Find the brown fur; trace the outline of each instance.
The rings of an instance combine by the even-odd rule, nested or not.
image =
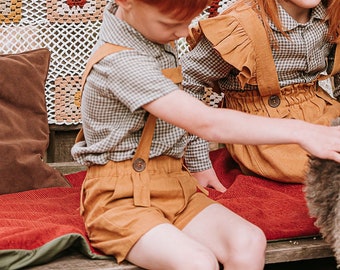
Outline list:
[[[305,188],[307,204],[311,215],[316,218],[316,226],[318,226],[324,238],[331,246],[335,254],[339,270],[340,268],[340,189],[340,164],[330,160],[321,159],[313,157],[310,157],[310,165],[306,180],[306,188]],[[340,117],[334,121],[333,125],[340,125]]]

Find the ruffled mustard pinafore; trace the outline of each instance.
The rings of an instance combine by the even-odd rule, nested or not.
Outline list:
[[[222,58],[239,70],[238,79],[242,87],[246,84],[257,85],[258,90],[244,91],[224,91],[226,108],[267,117],[298,119],[317,124],[330,125],[331,121],[340,115],[340,103],[331,97],[318,85],[318,81],[302,84],[290,85],[286,87],[280,88],[269,42],[263,42],[268,39],[261,21],[256,13],[249,7],[244,6],[223,13],[219,16],[200,22],[200,30],[213,45]],[[284,182],[303,183],[308,164],[308,154],[298,145],[293,144],[281,145],[262,145],[258,146],[248,145],[231,144],[226,146],[229,151],[244,173],[258,175],[277,181]],[[337,46],[336,55],[332,75],[340,71],[340,46]],[[320,76],[318,80],[324,79]]]

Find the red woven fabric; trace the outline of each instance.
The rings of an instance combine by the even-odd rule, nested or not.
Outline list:
[[[302,185],[282,184],[263,179],[242,175],[235,164],[228,155],[224,149],[211,152],[211,158],[217,173],[228,190],[223,194],[209,188],[210,196],[245,218],[261,227],[269,240],[318,234],[318,230],[313,224],[314,220],[309,217],[304,197]],[[82,219],[79,214],[79,207],[80,187],[86,173],[81,171],[80,173],[66,175],[73,187],[69,188],[48,188],[11,194],[1,195],[0,200],[0,250],[15,249],[23,249],[30,250],[38,248],[54,239],[67,234],[79,234],[87,238]],[[94,249],[90,247],[92,252],[97,253]]]
[[[228,190],[223,194],[209,188],[209,196],[258,226],[263,230],[268,240],[299,237],[315,235],[319,234],[318,228],[314,226],[315,218],[310,218],[304,195],[302,184],[287,184],[250,176],[246,176],[242,174],[237,165],[231,158],[226,149],[221,149],[211,152],[211,158],[214,167],[219,178]]]
[[[82,219],[79,214],[79,209],[80,187],[85,175],[85,171],[79,173],[66,176],[73,186],[70,188],[47,188],[3,195],[0,196],[0,205],[2,206],[0,210],[0,250],[13,249],[21,249],[30,250],[35,249],[61,236],[68,234],[76,234],[85,235],[85,230]]]

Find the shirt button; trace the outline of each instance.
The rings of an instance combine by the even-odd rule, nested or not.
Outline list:
[[[136,172],[140,172],[144,171],[146,167],[146,163],[143,159],[139,158],[138,157],[135,161],[134,159],[133,165],[132,163],[133,168]]]
[[[280,104],[280,100],[279,96],[275,95],[273,95],[269,97],[268,102],[269,106],[273,108],[275,108],[279,106]]]

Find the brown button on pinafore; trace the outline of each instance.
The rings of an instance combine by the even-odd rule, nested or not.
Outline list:
[[[255,52],[256,79],[259,90],[238,92],[234,91],[226,91],[225,96],[226,106],[231,109],[242,111],[247,113],[276,118],[283,118],[298,119],[317,124],[326,125],[330,125],[331,121],[340,115],[340,103],[331,97],[318,85],[318,81],[302,84],[289,85],[280,89],[274,62],[269,42],[263,42],[268,39],[262,23],[251,8],[240,11],[237,17],[253,44]],[[258,146],[248,145],[237,145],[235,144],[226,146],[232,156],[240,165],[244,173],[259,175],[277,181],[302,183],[304,181],[308,163],[308,154],[298,145],[291,144],[281,145],[262,145]],[[338,45],[336,52],[336,57],[332,74],[340,71],[340,49]]]

